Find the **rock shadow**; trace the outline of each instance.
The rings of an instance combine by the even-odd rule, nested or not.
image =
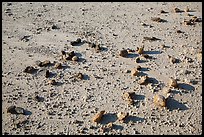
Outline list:
[[[148,80],[148,82],[154,84],[158,84],[159,83],[158,80],[154,79],[156,78],[149,77]]]
[[[123,126],[114,124],[113,129],[118,130],[123,130],[125,128]]]
[[[146,76],[144,75],[148,76],[149,75],[143,72],[139,72],[138,76]]]
[[[185,105],[172,98],[168,98],[167,101],[167,108],[171,111],[176,109],[183,110],[188,110],[189,108]]]
[[[57,76],[57,74],[52,72],[49,73],[49,78],[52,78]]]
[[[134,95],[133,98],[135,100],[139,100],[140,101],[145,99],[145,96],[143,95]]]
[[[135,116],[131,116],[131,115],[127,117],[124,122],[127,123],[131,121],[134,123],[138,121],[140,122],[144,122],[144,120],[146,119]]]
[[[142,67],[140,70],[141,71],[149,71],[151,69]]]
[[[62,69],[64,70],[70,68],[70,67],[66,65],[62,65]]]
[[[80,57],[79,59],[78,57],[78,62],[83,62],[81,63],[86,62],[86,59]]]
[[[100,51],[106,52],[107,50],[108,52],[108,48],[102,46],[101,48],[100,46]]]
[[[195,89],[192,85],[184,83],[179,83],[178,86],[179,89],[183,89],[189,91],[194,91]]]
[[[73,53],[76,55],[74,56],[81,57],[82,55],[82,54],[77,52],[78,53]]]
[[[56,86],[60,86],[63,85],[63,82],[56,82]]]
[[[159,51],[144,51],[144,54],[161,54],[161,52]]]
[[[128,53],[127,58],[134,58],[138,56],[137,54],[132,53]]]
[[[118,119],[117,118],[116,114],[110,113],[106,113],[105,115],[104,113],[102,120],[101,119],[101,124],[105,124],[103,125],[110,123],[110,122],[114,122]]]
[[[31,115],[33,113],[31,111],[25,110],[24,111],[24,115]]]
[[[149,61],[147,60],[145,60],[140,58],[140,60],[135,63],[139,63],[137,64],[141,63],[145,63]]]
[[[181,91],[175,89],[171,89],[171,93],[176,94],[181,94]]]
[[[90,80],[90,77],[88,75],[84,74],[83,77],[84,80]]]

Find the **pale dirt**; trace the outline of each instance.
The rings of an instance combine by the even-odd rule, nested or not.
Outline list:
[[[183,24],[184,19],[188,20],[193,17],[186,14],[192,14],[202,19],[202,2],[182,2],[174,3],[168,2],[140,3],[113,3],[101,3],[97,2],[91,3],[73,3],[32,3],[28,2],[24,3],[18,2],[7,3],[3,1],[2,6],[2,134],[36,134],[40,135],[51,134],[120,134],[124,135],[129,134],[140,134],[144,135],[161,134],[202,134],[202,61],[197,57],[197,53],[202,50],[202,22],[198,22],[194,25],[187,26]],[[60,70],[53,69],[53,66],[47,67],[37,67],[34,62],[38,60],[42,61],[47,60],[61,62],[60,59],[61,50],[73,51],[77,52],[82,61],[75,63],[71,60],[64,63],[64,68]],[[156,94],[163,94],[163,88],[168,87],[169,77],[177,78],[183,89],[176,89],[170,88],[173,90],[167,102],[167,109],[157,109],[153,103],[153,96]],[[146,59],[141,63],[135,63],[135,58],[139,56],[138,52],[133,52],[126,58],[118,56],[120,50],[129,48],[135,50],[143,45],[147,54],[153,57],[153,59]],[[141,71],[143,75],[147,75],[151,78],[153,83],[146,85],[139,85],[138,82],[141,76],[131,77],[131,73],[125,73],[140,64],[143,68]],[[69,42],[78,39],[76,38],[97,42],[105,49],[97,53],[95,50],[90,48],[87,43],[77,46],[71,46]],[[7,107],[14,105],[28,109],[32,114],[27,116],[7,113]],[[123,92],[136,92],[135,105],[130,106],[121,98]],[[92,117],[101,110],[107,111],[100,124],[96,124],[91,121]],[[116,114],[121,111],[128,112],[130,116],[125,123],[120,123],[117,119]],[[28,66],[35,66],[39,70],[34,74],[27,74],[22,71]],[[79,72],[83,73],[85,76],[84,80],[75,81],[70,77]],[[55,79],[62,84],[56,86],[46,85],[48,79]],[[187,6],[194,11],[188,12],[175,13],[173,9],[176,7],[183,11]],[[114,129],[102,131],[102,127],[113,121]],[[168,55],[172,56],[180,60],[179,63],[172,64],[168,59]],[[142,37],[155,37],[161,39],[160,41],[144,41]],[[168,21],[166,22],[153,22],[150,17],[159,17]],[[45,78],[45,70],[48,69],[55,74],[51,78]],[[45,98],[44,102],[37,102],[34,98],[36,94]],[[82,34],[89,33],[96,36],[93,38],[89,37],[85,38]],[[46,30],[54,24],[60,29],[54,29]],[[22,37],[30,35],[27,41],[21,40]],[[186,62],[186,58],[191,58],[193,62]],[[163,10],[169,13],[161,14],[159,10]],[[163,43],[167,46],[165,49],[160,48]],[[180,30],[185,33],[176,33],[176,30]],[[142,26],[142,23],[153,26]],[[186,69],[191,73],[185,74]],[[96,75],[102,78],[95,78]],[[82,121],[77,123],[75,120]]]

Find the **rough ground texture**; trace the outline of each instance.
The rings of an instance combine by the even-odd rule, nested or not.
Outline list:
[[[140,134],[144,135],[151,134],[202,134],[202,75],[202,20],[192,25],[185,25],[183,20],[188,20],[195,16],[202,19],[202,3],[197,2],[193,3],[183,2],[173,3],[169,2],[139,3],[101,3],[97,2],[91,3],[47,3],[28,3],[14,2],[10,3],[2,2],[2,134],[37,134],[41,135],[50,134],[120,134],[124,135],[129,134]],[[153,101],[154,95],[159,94],[166,96],[163,91],[165,88],[169,88],[169,78],[176,78],[180,88],[171,88],[170,94],[167,99],[167,104],[166,108],[157,108]],[[127,57],[118,56],[121,49],[131,49],[135,50],[144,45],[144,53],[149,55],[151,59],[142,58],[136,51],[130,52]],[[68,52],[75,51],[79,58],[79,62],[69,61],[63,62],[60,58],[62,49]],[[62,69],[55,69],[52,65],[45,67],[40,67],[35,64],[37,60],[43,61],[48,59],[52,62],[60,62],[64,65]],[[87,43],[83,42],[74,47],[70,43],[78,38],[98,44],[103,47],[101,51],[97,52],[94,48],[89,47]],[[7,108],[12,105],[21,107],[31,112],[27,115],[17,114],[11,114],[7,112]],[[134,105],[129,105],[122,98],[123,92],[135,92]],[[95,114],[105,109],[105,113],[98,124],[92,122],[92,119]],[[118,112],[127,112],[130,114],[123,123],[118,121],[117,116]],[[140,75],[132,77],[128,70],[134,69],[137,65],[141,65]],[[146,75],[151,79],[147,85],[140,85],[138,82],[142,75]],[[33,66],[38,70],[33,74],[28,74],[23,72],[27,66]],[[82,80],[74,78],[74,75],[80,72],[85,76]],[[59,83],[56,85],[51,85],[47,84],[49,79],[54,79]],[[160,39],[153,41],[145,40],[144,37],[154,37]],[[177,63],[171,63],[168,56],[171,56],[177,59]],[[48,78],[45,77],[45,70],[52,72],[52,76]],[[159,17],[165,21],[157,22],[152,20],[153,17]],[[45,99],[41,102],[35,101],[37,95]],[[109,122],[113,123],[112,129],[105,128]],[[173,8],[177,8],[183,11],[175,13]],[[135,60],[138,56],[142,59],[137,64]],[[189,6],[190,12],[184,11]],[[159,13],[162,9],[167,13]],[[181,29],[181,33],[176,31]]]

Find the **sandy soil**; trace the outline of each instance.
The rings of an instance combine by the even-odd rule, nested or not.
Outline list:
[[[144,135],[151,134],[202,134],[202,75],[202,20],[195,22],[191,25],[185,25],[184,20],[189,20],[196,16],[202,19],[202,3],[197,2],[193,3],[184,2],[174,3],[168,2],[140,3],[101,3],[97,2],[93,3],[29,3],[14,2],[10,3],[2,2],[2,9],[2,126],[2,134],[37,134],[41,135],[50,134],[64,134],[68,135],[75,134],[140,134]],[[169,80],[171,77],[177,79],[180,88],[170,87],[171,90],[166,103],[166,107],[161,109],[156,106],[153,102],[154,95],[159,94],[166,96],[163,92],[165,88],[169,88]],[[79,58],[79,61],[69,61],[63,62],[61,59],[61,52],[63,49],[67,52],[74,51]],[[82,42],[76,46],[71,46],[70,41],[75,41],[78,37],[82,40],[100,44],[103,49],[98,52],[93,48],[89,47],[89,44]],[[42,67],[37,66],[36,61],[38,60],[42,61],[47,60],[54,62],[60,62],[64,65],[62,69],[55,69],[53,65]],[[8,107],[13,105],[24,108],[28,113],[27,115],[19,114],[12,114],[7,112]],[[126,92],[134,92],[134,105],[128,105],[121,95]],[[91,120],[95,114],[102,110],[106,111],[98,125]],[[128,112],[129,115],[122,124],[117,118],[117,112]],[[147,59],[138,54],[136,49],[144,45],[144,53],[150,56],[152,59]],[[149,76],[149,82],[146,86],[138,83],[143,74]],[[131,70],[139,65],[142,67],[138,76],[131,76],[130,70]],[[132,49],[135,51],[129,53],[127,57],[120,57],[119,52],[123,49]],[[32,74],[23,72],[27,66],[33,66],[38,70]],[[59,83],[56,85],[51,85],[47,84],[49,79],[54,79]],[[151,17],[160,17],[165,22],[154,22]],[[85,77],[81,80],[74,77],[79,71]],[[153,41],[145,40],[144,37],[154,37],[160,39]],[[167,56],[171,56],[177,59],[177,63],[172,63]],[[45,76],[46,69],[53,73],[48,79]],[[35,96],[39,96],[44,98],[43,102],[36,101]],[[175,13],[174,7],[184,11]],[[136,64],[135,60],[138,56],[142,60]],[[113,123],[113,128],[107,128],[108,123]],[[190,11],[186,12],[185,10],[188,5]],[[159,13],[162,9],[167,13]]]

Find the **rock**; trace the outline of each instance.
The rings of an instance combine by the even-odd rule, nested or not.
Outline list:
[[[189,6],[187,6],[184,11],[186,12],[190,12],[190,9],[187,7]]]
[[[158,38],[154,37],[144,37],[143,36],[144,40],[154,41],[159,40]]]
[[[174,12],[176,13],[181,12],[183,11],[178,8],[174,8]]]
[[[76,41],[72,41],[69,43],[73,46],[77,46],[80,42],[81,44],[81,39],[79,38],[78,37]]]
[[[178,33],[184,33],[180,30],[175,31]]]
[[[35,72],[37,69],[33,68],[35,67],[30,66],[26,67],[26,68],[23,72],[27,73],[31,73],[30,74]]]
[[[128,70],[128,69],[123,72],[127,73],[131,73],[131,70]]]
[[[135,68],[134,67],[131,71],[131,76],[137,76],[139,73],[139,71]]]
[[[200,62],[202,62],[202,52],[198,52],[200,53],[197,53],[197,60]]]
[[[54,85],[57,85],[57,82],[54,80],[50,80],[49,79],[48,84]]]
[[[39,62],[38,66],[43,67],[45,67],[51,64],[52,63],[48,60],[46,60],[42,62]]]
[[[169,86],[172,87],[177,88],[178,87],[177,80],[176,79],[170,78]]]
[[[93,122],[95,122],[99,123],[100,122],[102,118],[104,113],[105,113],[105,110],[103,110],[101,111],[95,115],[92,119]]]
[[[72,52],[69,52],[66,58],[66,60],[72,60],[73,57],[76,56],[74,51],[70,51]]]
[[[43,102],[44,100],[44,98],[37,95],[36,97],[35,95],[35,100],[39,102]]]
[[[128,51],[124,49],[125,50],[121,50],[119,53],[119,55],[123,57],[127,57],[128,55]]]
[[[165,20],[160,18],[161,17],[152,17],[151,20],[157,22],[165,22]]]
[[[161,107],[166,107],[166,100],[164,96],[160,95],[158,95],[158,94],[154,96],[154,100],[153,101],[156,106]]]
[[[58,69],[62,69],[62,64],[60,63],[56,63],[54,67],[54,68]]]
[[[79,73],[75,76],[78,78],[82,80],[83,78],[83,74],[81,73]]]
[[[136,63],[140,63],[140,58],[138,57],[136,57],[135,61]]]
[[[50,77],[50,74],[49,70],[46,70],[46,72],[45,77],[48,78]]]
[[[7,113],[16,114],[24,114],[24,109],[20,107],[12,106],[11,106],[7,109]]]
[[[168,57],[171,63],[173,63],[173,64],[178,62],[179,61],[175,58],[169,55],[168,56]]]
[[[163,10],[161,10],[160,13],[168,13]]]
[[[123,112],[119,112],[118,114],[117,112],[117,117],[119,121],[123,123],[125,120],[125,118],[127,118],[129,114],[130,113]]]
[[[144,46],[141,47],[137,50],[138,54],[143,54],[144,50]]]
[[[52,29],[61,29],[56,25],[52,25]]]
[[[110,129],[112,129],[114,124],[111,122],[107,124],[106,127]]]
[[[148,76],[146,75],[144,76],[142,76],[140,80],[137,82],[141,85],[146,85],[148,82]]]
[[[137,70],[141,70],[142,68],[139,64],[136,68]]]
[[[64,55],[65,57],[66,53],[65,51],[61,51],[62,55]]]
[[[132,92],[125,92],[124,94],[123,92],[122,99],[128,102],[128,105],[133,105],[134,104],[133,95],[136,93]]]
[[[73,56],[72,59],[72,61],[78,61],[78,57],[77,56]]]

